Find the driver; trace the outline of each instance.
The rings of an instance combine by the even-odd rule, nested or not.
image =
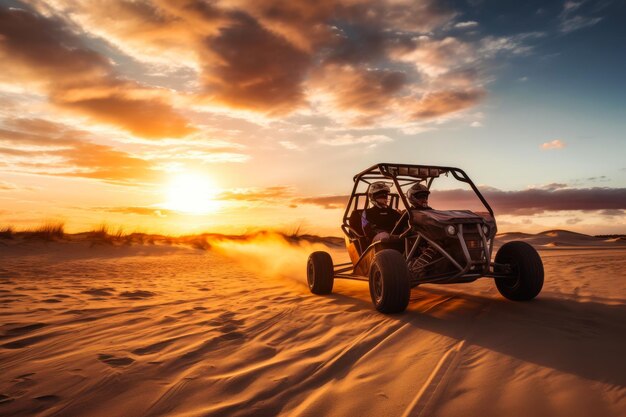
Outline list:
[[[368,198],[373,206],[364,210],[361,219],[362,227],[365,234],[372,242],[380,240],[384,238],[388,238],[397,221],[400,219],[400,213],[389,206],[389,199],[390,187],[382,181],[378,181],[371,184],[368,190]]]

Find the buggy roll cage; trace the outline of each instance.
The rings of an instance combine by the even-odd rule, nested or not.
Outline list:
[[[366,197],[366,206],[367,208],[368,202],[366,193],[357,193],[357,189],[361,181],[371,185],[371,180],[376,180],[391,179],[399,193],[391,195],[391,200],[390,205],[393,207],[398,205],[398,197],[402,202],[406,210],[410,210],[410,204],[400,187],[419,182],[426,181],[426,185],[430,190],[433,180],[443,174],[452,174],[455,179],[461,182],[468,184],[476,194],[491,216],[494,217],[493,210],[476,186],[461,168],[424,165],[400,164],[386,163],[379,163],[357,174],[353,178],[354,186],[344,213],[341,227],[346,236],[350,237],[350,232],[357,235],[356,231],[352,229],[349,223],[349,217],[354,202],[354,210],[358,208],[359,197]],[[402,185],[399,181],[403,181]]]

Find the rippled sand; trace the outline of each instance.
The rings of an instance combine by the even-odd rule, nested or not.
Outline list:
[[[444,286],[426,285],[413,290],[407,313],[387,317],[373,310],[366,283],[338,280],[330,297],[309,294],[304,277],[306,256],[322,244],[289,244],[277,237],[251,241],[223,242],[207,251],[176,245],[94,245],[87,242],[0,242],[0,415],[125,416],[485,416],[626,416],[626,248],[541,250],[547,276],[543,291],[534,302],[516,303],[504,300],[488,278],[471,284]],[[334,260],[348,258],[342,249],[331,248]]]

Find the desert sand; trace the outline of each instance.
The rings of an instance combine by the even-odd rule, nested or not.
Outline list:
[[[264,234],[245,239],[210,239],[204,244],[185,244],[176,241],[121,244],[96,242],[84,237],[51,242],[18,238],[0,240],[0,416],[409,416],[626,416],[626,246],[622,240],[595,238],[558,230],[537,235],[501,234],[499,244],[516,238],[537,246],[544,263],[546,280],[542,293],[532,302],[516,303],[500,297],[491,279],[449,286],[423,285],[413,290],[407,312],[387,317],[373,310],[366,282],[336,280],[332,296],[315,296],[308,291],[304,270],[308,253],[321,249],[330,251],[336,263],[347,259],[347,252],[333,241],[295,239],[289,242],[279,235]]]

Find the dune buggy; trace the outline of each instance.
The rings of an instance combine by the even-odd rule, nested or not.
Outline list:
[[[397,313],[405,310],[409,301],[411,288],[428,283],[447,284],[472,282],[481,277],[494,278],[497,289],[507,299],[519,301],[531,300],[538,295],[543,286],[544,274],[542,261],[535,249],[527,243],[519,241],[509,242],[500,247],[493,262],[491,261],[494,239],[497,229],[493,211],[476,186],[462,169],[450,167],[379,163],[354,176],[354,185],[344,213],[341,228],[345,235],[346,246],[351,262],[334,265],[331,256],[325,251],[316,251],[309,256],[307,264],[307,282],[312,293],[319,294],[331,294],[335,278],[368,281],[372,301],[376,309],[383,313]],[[403,192],[417,182],[429,188],[443,175],[451,176],[456,180],[469,185],[487,211],[420,209],[412,208]],[[362,212],[370,206],[366,190],[373,181],[388,181],[392,191],[389,197],[389,205],[397,210],[402,207],[403,214],[388,238],[372,242],[364,234],[361,223]]]

